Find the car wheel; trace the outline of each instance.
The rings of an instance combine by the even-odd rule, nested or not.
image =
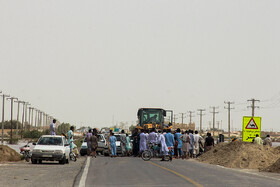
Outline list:
[[[32,164],[37,164],[37,160],[36,159],[32,159],[31,157],[31,160]]]
[[[59,161],[59,165],[60,164],[64,165],[66,163],[66,159],[65,154],[63,158],[63,159]]]
[[[41,164],[42,164],[42,160],[38,160],[38,163]]]

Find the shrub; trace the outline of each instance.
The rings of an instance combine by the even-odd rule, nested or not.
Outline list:
[[[29,138],[33,139],[40,138],[41,137],[43,133],[37,130],[33,130],[31,131],[27,131],[23,133],[23,138]]]

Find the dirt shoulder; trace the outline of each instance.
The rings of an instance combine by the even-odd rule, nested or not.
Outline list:
[[[229,143],[222,143],[216,146],[209,151],[204,154],[197,159],[198,161],[211,164],[218,165],[230,168],[252,169],[256,169],[264,171],[269,171],[265,169],[270,167],[277,162],[278,159],[280,159],[280,147],[273,147],[258,145],[250,143],[240,142],[233,142]],[[277,172],[277,168],[273,166],[273,172]]]
[[[43,162],[43,164],[36,164],[36,165],[29,163],[25,162],[9,163],[0,163],[0,172],[1,182],[0,186],[6,186],[15,187],[22,186],[20,187],[41,186],[55,186],[68,187],[73,185],[75,178],[79,172],[85,161],[85,157],[79,157],[76,163],[71,161],[69,164],[61,165],[56,162]]]

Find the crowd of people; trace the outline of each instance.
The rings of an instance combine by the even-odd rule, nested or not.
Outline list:
[[[131,148],[129,135],[124,132],[124,130],[122,130],[120,136],[120,141],[121,155],[124,156],[130,156],[132,148]],[[108,145],[109,153],[111,153],[111,157],[117,157],[117,147],[116,145],[117,139],[111,129],[110,132],[108,136],[107,137],[107,141]]]
[[[256,138],[253,139],[253,143],[261,145],[267,145],[272,146],[272,141],[270,137],[270,135],[267,135],[265,139],[263,141],[261,137],[260,138],[258,134],[257,133]]]
[[[87,148],[87,155],[90,156],[97,158],[96,157],[96,151],[98,147],[98,140],[97,135],[97,131],[94,127],[94,129],[89,129],[88,133],[86,134]]]
[[[200,155],[202,152],[210,150],[214,145],[214,140],[210,133],[207,133],[207,136],[205,140],[198,134],[198,131],[193,132],[193,130],[182,131],[178,128],[176,131],[172,132],[171,129],[165,129],[161,132],[162,131],[156,131],[156,129],[147,130],[141,129],[140,132],[137,128],[132,132],[133,144],[132,153],[135,157],[140,155],[144,151],[148,149],[148,144],[160,144],[162,155],[167,154],[169,148],[173,149],[173,154],[174,158],[181,158],[183,159],[194,158]]]

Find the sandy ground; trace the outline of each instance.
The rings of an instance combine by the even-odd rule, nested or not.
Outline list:
[[[80,157],[76,162],[72,162],[71,160],[69,164],[61,165],[56,162],[43,162],[43,164],[33,164],[22,161],[15,163],[4,163],[0,164],[0,179],[1,177],[0,187],[8,187],[6,186],[13,187],[27,187],[48,186],[57,187],[55,186],[63,187],[67,187],[72,186],[76,177],[85,161],[85,157]]]

